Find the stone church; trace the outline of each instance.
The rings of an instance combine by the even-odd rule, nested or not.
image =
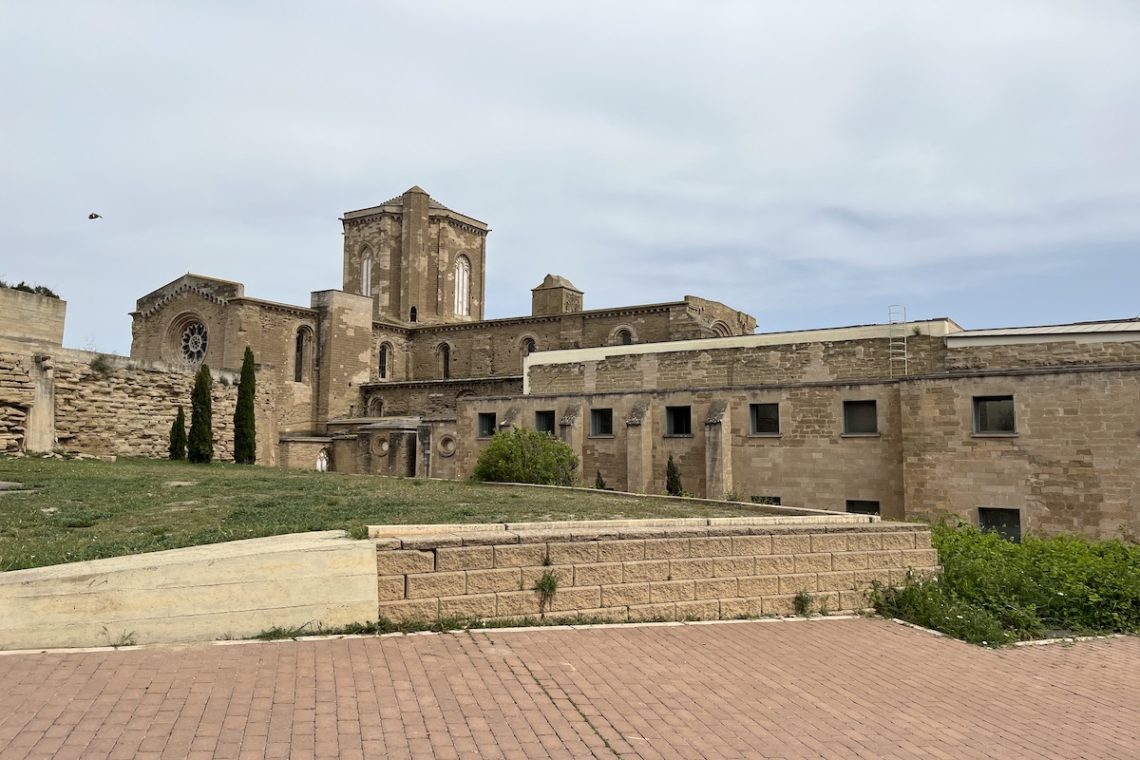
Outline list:
[[[272,389],[272,403],[259,409],[259,462],[290,467],[410,476],[457,477],[455,454],[466,437],[456,427],[458,399],[522,394],[524,358],[536,352],[746,335],[755,332],[755,319],[718,302],[687,296],[674,302],[585,310],[584,294],[565,277],[547,274],[533,290],[530,316],[485,320],[488,224],[442,205],[417,186],[379,205],[343,214],[343,288],[314,292],[307,307],[246,297],[243,284],[189,273],[139,299],[133,317],[131,358],[192,366],[205,362],[213,369],[238,368],[246,345],[253,347],[261,376]]]

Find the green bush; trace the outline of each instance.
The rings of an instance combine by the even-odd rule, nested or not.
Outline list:
[[[529,430],[516,429],[509,432],[496,434],[478,459],[474,472],[475,479],[482,481],[527,483],[568,486],[576,484],[578,460],[569,446],[547,434]]]
[[[595,489],[603,490],[607,490],[608,487],[606,482],[599,470],[596,472],[596,476],[594,486]]]
[[[5,288],[34,294],[59,299],[59,295],[46,286],[40,285],[32,285],[23,281],[16,284],[10,284],[0,279],[0,288]]]
[[[207,364],[202,364],[196,376],[191,402],[191,423],[188,441],[188,460],[192,463],[210,463],[213,457],[211,377]]]
[[[251,348],[247,345],[244,354],[233,421],[234,427],[234,461],[239,464],[254,464],[256,457],[255,388],[256,381],[254,357]]]
[[[993,624],[1006,632],[1007,639],[1030,639],[1057,633],[1093,634],[1140,631],[1140,547],[1116,540],[1099,542],[1071,536],[1044,538],[1028,536],[1019,544],[969,525],[942,525],[935,527],[932,538],[944,571],[937,581],[912,586],[897,592],[879,590],[875,603],[880,612],[973,641],[1001,642],[992,631]]]
[[[187,435],[185,425],[185,416],[183,407],[179,404],[175,419],[172,424],[169,439],[169,459],[173,461],[178,461],[185,460],[187,455]]]

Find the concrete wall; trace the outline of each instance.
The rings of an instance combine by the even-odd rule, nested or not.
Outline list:
[[[477,525],[425,527],[420,535],[397,526],[372,530],[378,534],[376,561],[380,617],[398,621],[458,618],[502,619],[545,616],[558,619],[595,618],[617,621],[660,619],[729,619],[745,616],[794,614],[796,593],[811,594],[813,610],[857,610],[867,607],[869,590],[874,582],[891,585],[904,583],[908,568],[927,575],[938,570],[927,527],[904,524],[806,524],[796,527],[765,524],[766,518],[731,518],[721,521],[673,521],[677,527],[644,527],[654,521],[619,521],[601,529],[557,522],[541,529],[482,530]],[[557,577],[557,591],[545,602],[534,589],[537,580],[549,571]]]
[[[16,290],[9,288],[0,287],[0,321],[3,336],[18,340],[51,344],[61,344],[63,335],[66,310],[66,301],[59,299]]]
[[[370,542],[345,540],[339,530],[241,541],[122,557],[0,573],[0,649],[104,646],[110,644],[176,642],[248,637],[270,628],[322,623],[331,627],[375,619],[377,605],[374,544]]]

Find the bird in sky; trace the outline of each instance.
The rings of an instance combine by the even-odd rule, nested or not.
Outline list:
[[[91,220],[99,219],[103,218],[100,214],[92,212],[88,215],[88,219]]]

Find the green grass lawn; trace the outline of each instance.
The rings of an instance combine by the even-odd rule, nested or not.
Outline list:
[[[126,458],[112,464],[98,461],[0,458],[0,481],[15,481],[33,489],[32,493],[0,492],[0,571],[32,567],[279,534],[397,523],[500,522],[734,516],[754,513],[748,509],[660,499],[639,499],[596,492],[572,492],[468,483],[397,479],[219,464],[205,466]]]

